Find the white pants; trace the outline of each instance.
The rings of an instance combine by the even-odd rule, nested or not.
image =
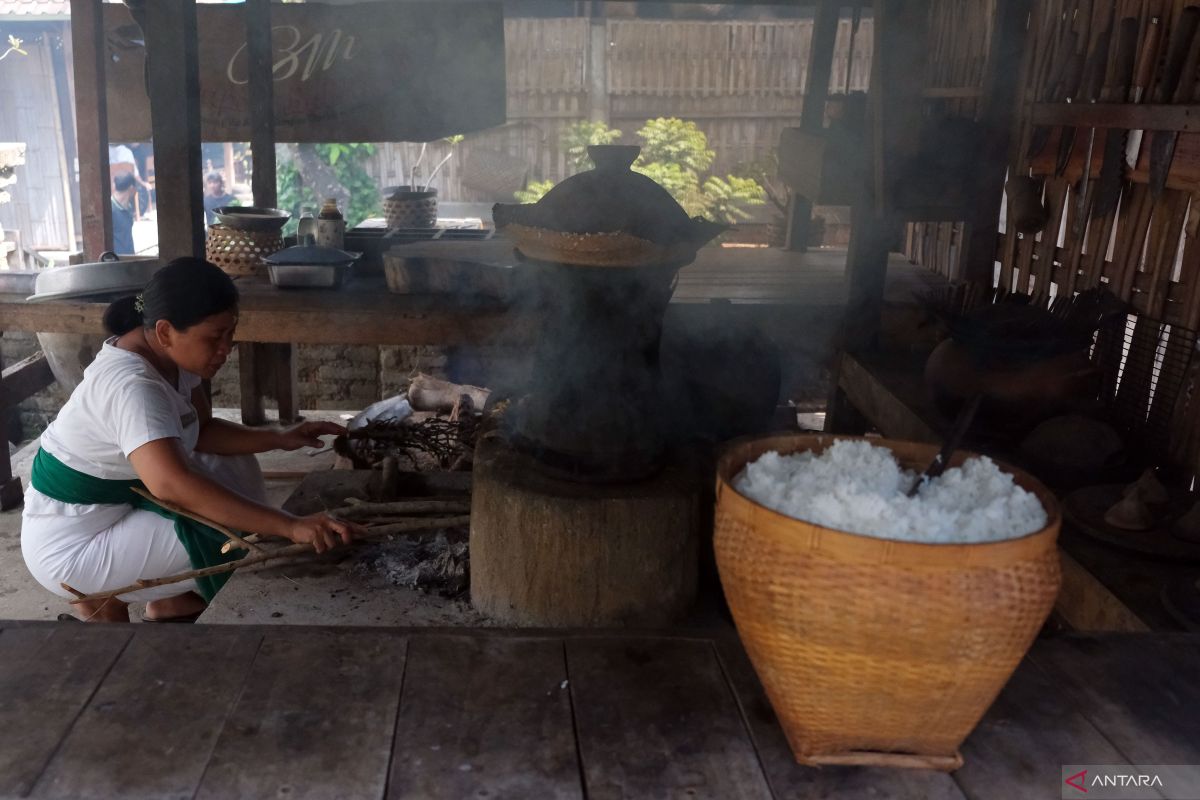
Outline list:
[[[167,577],[193,568],[185,550],[175,533],[174,522],[150,511],[136,510],[118,511],[123,507],[93,506],[89,515],[116,512],[121,514],[112,524],[97,533],[71,524],[71,519],[29,511],[39,503],[30,503],[29,492],[22,524],[22,551],[30,573],[47,589],[62,597],[73,597],[60,585],[64,583],[85,594],[106,591],[134,584],[137,580]],[[208,477],[228,489],[260,503],[266,503],[266,490],[261,470],[254,455],[225,456],[193,452],[193,464]],[[121,595],[120,600],[144,602],[176,596],[197,589],[195,581],[190,580],[147,588]]]

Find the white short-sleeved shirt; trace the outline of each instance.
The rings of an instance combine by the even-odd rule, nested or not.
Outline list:
[[[85,369],[83,380],[41,437],[41,447],[69,467],[97,478],[128,480],[138,478],[127,456],[147,442],[165,438],[178,438],[187,454],[194,452],[199,433],[198,416],[190,394],[200,383],[200,377],[180,369],[177,387],[170,384],[147,360],[135,353],[115,347],[112,339],[106,341],[94,361]],[[68,504],[49,498],[30,486],[25,493],[25,519],[36,518],[53,528],[68,527],[72,532],[103,531],[128,510],[128,506]]]

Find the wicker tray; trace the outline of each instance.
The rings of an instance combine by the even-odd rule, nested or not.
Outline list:
[[[594,267],[629,268],[686,265],[695,259],[696,247],[688,244],[665,247],[644,239],[624,233],[567,233],[509,223],[503,230],[505,235],[513,239],[519,252],[527,258],[544,262]]]
[[[232,229],[224,225],[217,224],[209,226],[206,243],[206,259],[233,277],[246,277],[260,275],[265,267],[262,259],[283,248],[283,240],[279,231],[253,231]]]

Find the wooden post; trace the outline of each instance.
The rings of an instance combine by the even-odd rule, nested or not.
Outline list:
[[[840,15],[840,4],[835,0],[820,0],[815,11],[800,126],[804,132],[812,134],[820,133],[824,126],[824,117]],[[798,197],[794,192],[789,194],[788,202],[785,250],[803,252],[807,249],[812,208],[816,198]]]
[[[267,345],[241,341],[238,345],[239,364],[241,420],[243,424],[252,426],[265,424],[267,420],[263,400],[265,392],[260,378],[265,371],[264,363],[266,359],[263,350]]]
[[[257,206],[274,207],[277,201],[274,117],[273,108],[273,64],[271,30],[270,0],[249,0],[246,4],[246,29],[251,116],[252,184],[254,201]]]
[[[164,260],[185,256],[204,257],[204,226],[201,166],[200,94],[198,72],[197,18],[195,0],[154,0],[145,4],[146,38],[151,116],[155,155],[158,210],[159,253]]]
[[[95,259],[113,247],[108,145],[106,88],[105,83],[105,46],[101,0],[71,0],[71,12],[74,78],[76,101],[76,121],[79,167],[79,183],[84,252],[87,258]]]
[[[980,119],[984,133],[975,198],[965,227],[962,272],[964,280],[987,288],[993,287],[999,237],[998,226],[1013,127],[1017,117],[1022,60],[1027,23],[1033,0],[1011,0],[997,4],[989,49],[989,63],[984,83]]]
[[[588,56],[585,66],[586,71],[585,84],[588,88],[589,108],[589,120],[608,123],[610,116],[610,109],[608,79],[608,68],[609,50],[607,24],[603,3],[599,2],[590,2],[589,23]]]
[[[246,31],[251,111],[251,148],[253,156],[252,186],[255,206],[274,207],[277,201],[274,118],[273,105],[273,60],[270,11],[270,0],[250,0],[246,4]],[[299,420],[297,371],[293,344],[277,344],[255,344],[244,348],[244,353],[253,350],[253,357],[240,362],[243,422],[247,424],[262,424],[266,422],[263,397],[268,394],[276,399],[281,424]]]
[[[874,170],[851,209],[851,238],[847,260],[848,297],[843,345],[849,351],[876,344],[881,322],[888,257],[898,231],[898,218],[892,204],[893,182],[897,164],[913,157],[917,150],[922,101],[923,67],[929,0],[874,0],[875,34],[869,99],[868,139]]]

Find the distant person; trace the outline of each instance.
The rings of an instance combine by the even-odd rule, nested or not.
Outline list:
[[[113,251],[118,254],[135,254],[133,237],[134,211],[133,201],[136,190],[136,182],[133,174],[125,173],[116,176],[113,180],[114,191],[111,196],[113,241]]]
[[[229,194],[226,190],[223,176],[217,172],[210,172],[206,177],[205,181],[204,206],[207,224],[212,224],[217,221],[213,210],[236,203],[233,195]]]
[[[113,191],[116,192],[115,180],[122,175],[131,175],[135,183],[135,196],[143,191],[149,193],[152,187],[143,179],[140,173],[137,160],[131,148],[124,144],[109,145],[109,165],[110,175],[113,182]],[[136,197],[132,205],[135,220],[141,217],[139,204]]]

